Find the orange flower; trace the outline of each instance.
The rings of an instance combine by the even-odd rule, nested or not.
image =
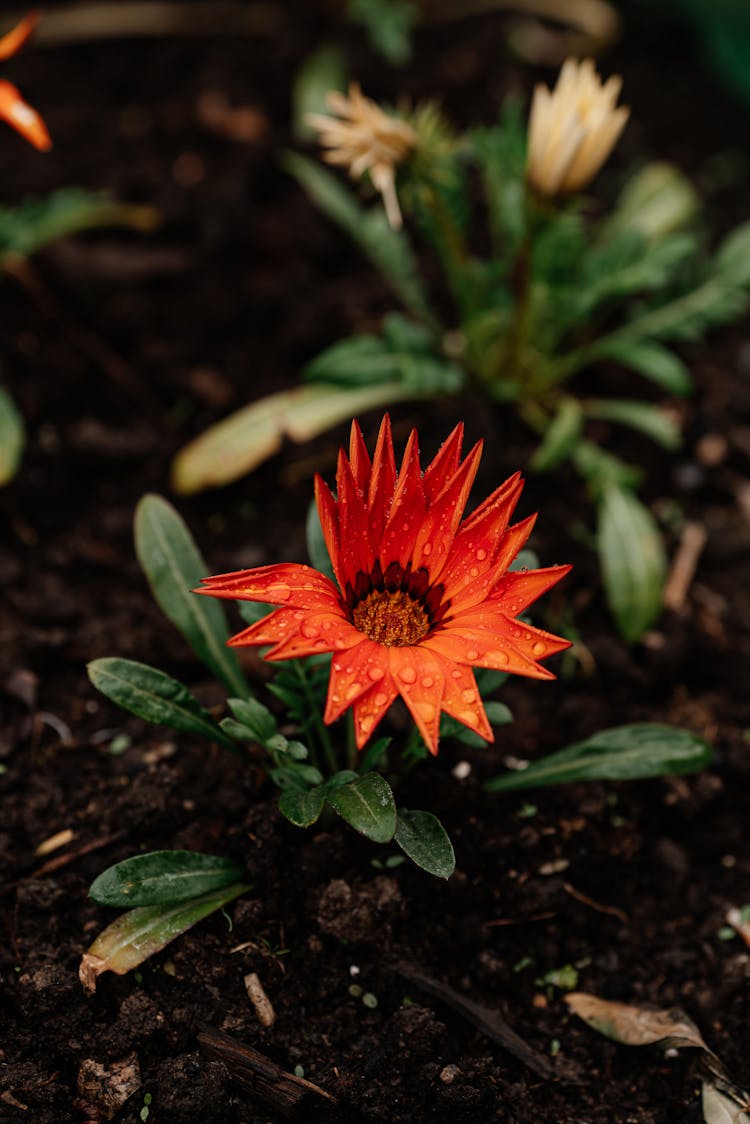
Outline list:
[[[390,422],[385,415],[371,463],[358,423],[352,423],[349,457],[340,450],[335,497],[319,476],[315,482],[318,511],[339,588],[312,567],[293,563],[272,565],[206,579],[198,592],[221,598],[266,602],[281,607],[232,638],[229,645],[274,645],[265,658],[277,661],[325,652],[333,652],[325,717],[329,724],[352,706],[358,747],[362,748],[398,694],[403,698],[432,754],[437,752],[441,710],[492,742],[493,737],[471,667],[491,668],[540,679],[555,677],[537,661],[567,648],[570,642],[517,620],[517,615],[564,576],[569,565],[511,573],[507,569],[530,535],[535,515],[509,527],[509,521],[524,484],[519,473],[510,478],[461,522],[481,454],[481,442],[461,461],[463,425],[456,427],[423,474],[420,465],[416,430],[411,433],[398,474],[395,464]]]
[[[51,140],[44,122],[39,114],[25,102],[17,88],[6,80],[0,80],[0,119],[4,120],[18,131],[21,135],[38,149],[45,151],[51,147]],[[10,58],[21,49],[35,29],[38,19],[37,13],[30,13],[14,28],[0,39],[0,61]]]

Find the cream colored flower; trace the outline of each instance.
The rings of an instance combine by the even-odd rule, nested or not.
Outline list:
[[[356,178],[368,171],[375,187],[381,194],[389,222],[393,228],[401,228],[402,219],[395,188],[395,167],[407,157],[416,144],[416,133],[406,122],[387,114],[373,101],[363,95],[359,86],[352,82],[347,96],[335,90],[327,94],[327,104],[335,116],[307,114],[306,121],[318,131],[320,144],[328,149],[323,158],[329,163],[348,167],[350,175]]]
[[[588,184],[606,160],[624,127],[629,115],[629,107],[615,107],[622,83],[620,76],[613,76],[602,85],[591,58],[580,62],[569,58],[564,64],[553,92],[540,83],[535,89],[529,122],[526,172],[528,183],[541,194],[550,197],[576,192]]]

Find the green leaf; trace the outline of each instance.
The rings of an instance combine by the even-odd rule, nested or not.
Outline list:
[[[378,773],[367,773],[355,781],[336,788],[327,794],[328,801],[338,814],[356,830],[375,842],[384,843],[390,841],[395,834],[397,823],[397,813],[392,791],[387,782]]]
[[[600,502],[597,535],[597,546],[607,600],[621,634],[628,642],[637,642],[661,613],[666,567],[666,558],[659,530],[652,516],[631,491],[613,484],[604,488]]]
[[[325,114],[329,112],[326,97],[330,91],[343,91],[346,86],[346,78],[347,70],[345,57],[340,47],[324,44],[305,58],[295,77],[292,94],[292,127],[295,136],[303,140],[313,138],[315,131],[306,121],[307,114]]]
[[[650,163],[629,178],[609,218],[605,221],[603,232],[610,239],[619,231],[635,231],[650,242],[658,241],[677,231],[685,229],[694,219],[701,209],[701,200],[693,185],[676,166],[660,161]]]
[[[511,95],[504,100],[499,123],[495,127],[474,129],[469,136],[482,179],[488,214],[496,254],[506,261],[514,259],[524,238],[527,229],[525,172],[526,150],[526,123],[521,100]]]
[[[107,970],[121,975],[136,967],[205,917],[250,889],[247,883],[235,883],[230,886],[215,890],[184,902],[140,907],[129,911],[110,925],[99,935],[83,958],[79,970],[79,976],[85,989],[90,992],[95,991],[98,976]]]
[[[416,259],[404,233],[391,229],[383,210],[379,206],[369,210],[362,207],[348,189],[342,186],[337,178],[317,163],[298,154],[287,153],[282,162],[284,167],[300,184],[307,194],[326,215],[346,232],[377,268],[405,306],[420,318],[431,321],[432,317]]]
[[[159,606],[188,642],[197,656],[226,686],[234,695],[246,696],[248,690],[234,652],[226,647],[229,631],[223,607],[216,599],[196,595],[193,591],[209,571],[186,525],[173,506],[161,496],[148,493],[138,504],[135,517],[135,542],[137,555]]]
[[[721,275],[722,280],[737,287],[744,288],[750,286],[750,222],[746,222],[733,230],[725,239],[718,249],[714,259],[713,270]]]
[[[392,65],[404,64],[411,56],[411,31],[420,18],[419,6],[411,0],[349,0],[348,18],[351,22],[361,24],[366,30],[372,46],[378,52]]]
[[[447,880],[455,870],[455,855],[450,839],[439,820],[432,814],[424,811],[399,809],[395,840],[399,846],[414,863],[429,873]]]
[[[249,731],[253,738],[263,745],[276,734],[277,727],[276,720],[270,710],[255,698],[240,699],[230,698],[227,703],[232,713],[239,723]]]
[[[610,421],[628,426],[644,434],[670,451],[676,450],[681,445],[681,432],[673,418],[652,404],[635,400],[613,399],[589,400],[585,407],[586,416],[595,419]]]
[[[0,486],[7,484],[14,476],[18,467],[25,443],[25,427],[23,419],[13,400],[6,390],[0,387]]]
[[[232,748],[233,744],[207,711],[200,704],[183,684],[161,671],[148,665],[122,658],[106,657],[91,661],[87,667],[88,678],[100,692],[126,710],[151,723],[167,726],[179,731],[198,735]]]
[[[677,395],[686,395],[692,390],[693,384],[692,378],[687,368],[681,359],[666,348],[655,342],[633,342],[626,339],[620,339],[609,342],[605,340],[601,346],[596,346],[598,358],[611,359],[638,372],[665,391]]]
[[[484,787],[491,792],[506,791],[588,780],[632,780],[695,772],[709,765],[714,757],[710,745],[690,731],[659,724],[634,724],[604,730],[581,742],[568,747],[531,764],[525,769],[499,776],[487,782]]]
[[[311,565],[317,570],[335,582],[335,575],[323,533],[316,502],[314,500],[309,504],[306,522],[306,541],[309,560]]]
[[[384,323],[384,333],[382,337],[371,335],[357,335],[337,342],[315,357],[304,369],[305,378],[315,382],[353,388],[374,387],[385,384],[402,388],[408,397],[458,393],[464,382],[463,372],[456,364],[436,355],[430,349],[433,341],[429,338],[426,344],[420,333],[409,337],[401,328],[409,323],[393,313]]]
[[[119,907],[162,905],[178,902],[220,889],[241,878],[244,871],[239,864],[227,858],[190,851],[166,850],[138,855],[111,866],[96,878],[89,889],[89,896],[100,905]]]
[[[280,795],[278,805],[281,812],[286,818],[295,825],[301,827],[308,827],[319,818],[325,804],[327,790],[324,785],[319,785],[310,789],[305,790],[291,787],[285,789]]]
[[[638,468],[624,462],[619,458],[607,452],[591,442],[583,440],[577,443],[573,451],[572,458],[577,470],[585,479],[594,498],[599,498],[607,487],[615,486],[627,489],[636,487],[642,478],[643,472]]]
[[[530,466],[533,471],[544,472],[556,466],[567,457],[578,440],[582,431],[583,415],[579,402],[575,399],[566,397],[562,399],[544,434],[542,441],[531,459]]]
[[[507,705],[503,703],[495,701],[485,702],[485,709],[490,725],[494,727],[509,724],[513,722],[513,714]]]

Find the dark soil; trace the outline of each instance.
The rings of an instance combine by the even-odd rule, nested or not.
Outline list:
[[[701,1120],[690,1057],[616,1047],[568,1016],[561,989],[539,982],[551,970],[574,965],[581,989],[630,1002],[683,1006],[741,1083],[749,1049],[748,955],[739,940],[718,939],[727,908],[750,901],[750,842],[746,831],[750,712],[747,694],[750,411],[750,332],[746,321],[685,352],[699,389],[685,409],[686,446],[675,460],[647,445],[616,445],[649,466],[648,498],[666,518],[677,507],[709,535],[683,612],[667,614],[644,644],[630,651],[615,637],[581,532],[591,513],[574,478],[530,479],[520,513],[542,512],[533,545],[544,562],[573,561],[576,570],[545,608],[552,628],[569,605],[592,659],[551,684],[514,680],[503,696],[517,716],[490,750],[466,752],[448,744],[407,783],[403,803],[436,811],[454,839],[459,869],[446,885],[409,866],[376,868],[389,854],[339,827],[299,832],[278,817],[271,788],[225,753],[128,718],[95,693],[84,675],[88,658],[117,654],[154,663],[185,679],[207,703],[217,699],[183,642],[154,606],[134,558],[130,528],[135,503],[147,490],[167,491],[169,459],[187,438],[252,396],[295,383],[302,362],[353,328],[374,323],[391,302],[373,273],[280,172],[275,157],[288,144],[289,88],[297,65],[333,26],[310,5],[278,6],[272,34],[258,38],[133,40],[30,51],[7,69],[47,119],[57,146],[43,158],[4,131],[4,202],[66,184],[105,188],[163,210],[164,226],[148,239],[113,233],[62,243],[34,261],[32,278],[3,280],[3,376],[29,420],[30,445],[20,476],[0,497],[0,704],[2,938],[0,942],[0,1120],[54,1124],[107,1117],[107,1091],[119,1063],[139,1067],[140,1085],[113,1119],[136,1122],[149,1092],[150,1122],[262,1122],[280,1118],[197,1046],[201,1029],[221,1030],[326,1089],[339,1103],[320,1119],[374,1122],[419,1120],[647,1124]],[[747,115],[702,68],[682,30],[633,21],[610,66],[622,72],[633,121],[600,189],[605,192],[633,159],[671,158],[697,178],[715,230],[747,216]],[[94,999],[85,997],[76,975],[81,955],[113,915],[87,899],[87,886],[102,868],[140,850],[184,847],[236,856],[247,868],[253,891],[126,977],[103,976]],[[303,526],[314,468],[330,475],[342,430],[308,447],[287,449],[255,475],[226,490],[179,503],[214,572],[304,556]],[[534,757],[608,726],[639,720],[674,722],[711,739],[717,764],[700,776],[625,785],[574,786],[492,799],[480,787],[510,757]],[[374,96],[439,94],[455,120],[490,119],[504,90],[534,77],[504,60],[500,23],[487,17],[420,33],[415,65],[394,75],[349,31],[353,68]],[[418,420],[428,454],[462,415],[470,438],[487,437],[477,496],[528,462],[531,446],[507,417],[469,399],[394,410],[398,439]],[[544,1080],[398,972],[404,963],[497,1011],[556,1068],[556,1079]],[[255,110],[256,140],[242,143],[212,132],[198,108],[208,89]],[[278,1015],[272,1029],[261,1028],[242,984],[257,971]],[[74,840],[46,859],[34,856],[40,842],[69,827]],[[473,767],[464,781],[451,775],[459,759]],[[370,442],[379,419],[364,418]],[[351,984],[376,998],[369,1007]]]

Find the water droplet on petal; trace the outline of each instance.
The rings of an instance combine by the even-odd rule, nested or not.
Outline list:
[[[434,685],[434,681],[433,677],[429,676],[424,676],[421,681],[422,686],[426,689],[430,688]]]
[[[319,635],[319,627],[313,622],[307,621],[301,625],[300,631],[303,636],[308,639],[313,639]]]
[[[476,691],[472,689],[468,688],[462,691],[462,697],[463,701],[467,703],[471,703],[476,701]]]
[[[293,618],[296,620],[303,620],[306,614],[303,610],[299,610],[293,613]]]
[[[291,590],[289,586],[285,584],[273,584],[268,587],[268,596],[271,603],[287,601],[291,595]]]
[[[487,556],[487,551],[483,548],[477,549],[476,556],[477,560],[481,562],[485,560]]]
[[[480,653],[478,649],[474,648],[469,648],[466,653],[466,658],[471,662],[473,662],[480,658]]]
[[[387,694],[380,692],[375,695],[373,702],[377,708],[383,707],[387,701]]]
[[[477,577],[479,572],[478,568],[475,566],[471,568],[469,572],[471,577],[473,578]]]
[[[415,683],[416,679],[416,672],[412,667],[406,666],[401,669],[398,673],[399,677],[404,683],[411,684]]]
[[[429,541],[423,545],[422,552],[425,557],[430,555],[432,551],[432,545]]]
[[[376,682],[383,678],[384,672],[380,667],[376,666],[372,666],[368,668],[367,674],[369,678],[372,682]]]
[[[429,723],[433,721],[436,713],[434,704],[426,701],[420,701],[415,704],[418,711],[425,722]]]
[[[360,718],[358,724],[361,731],[366,734],[370,732],[374,723],[373,717],[369,715],[365,715]]]
[[[476,722],[477,715],[475,711],[467,708],[468,709],[461,710],[458,715],[459,720],[466,725],[473,728]]]
[[[537,656],[542,656],[546,652],[547,648],[546,644],[541,641],[536,641],[532,647],[532,653]]]
[[[361,691],[361,683],[354,681],[349,687],[346,692],[346,697],[349,702],[356,697]]]
[[[460,668],[454,668],[451,673],[452,677],[457,680],[463,678],[463,673]]]
[[[501,650],[498,650],[487,653],[487,658],[495,663],[505,666],[509,663],[509,657],[507,653]]]

